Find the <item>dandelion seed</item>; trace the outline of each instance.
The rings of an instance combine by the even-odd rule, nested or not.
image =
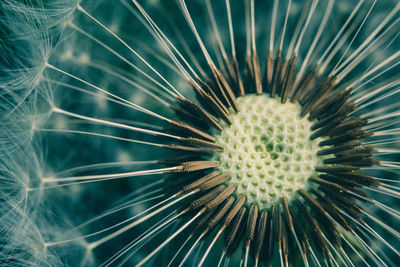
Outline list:
[[[161,264],[171,266],[190,264],[202,265],[359,266],[393,266],[400,258],[399,233],[396,227],[400,214],[395,205],[400,198],[398,183],[399,169],[399,56],[400,4],[371,1],[352,3],[341,1],[277,1],[262,3],[258,1],[179,1],[154,4],[122,0],[117,3],[102,3],[94,8],[84,1],[58,1],[42,4],[18,4],[10,0],[3,4],[9,16],[17,16],[13,11],[21,11],[28,25],[34,17],[37,23],[29,33],[40,32],[43,40],[27,42],[31,46],[46,47],[23,85],[12,74],[0,83],[4,90],[4,109],[11,118],[18,118],[28,103],[34,103],[33,112],[38,118],[29,129],[32,148],[37,140],[46,140],[54,156],[49,156],[44,173],[24,194],[29,200],[31,192],[42,193],[55,202],[43,214],[66,208],[75,226],[66,230],[66,235],[41,235],[44,228],[37,228],[44,251],[55,252],[66,248],[59,261],[69,265],[74,246],[82,249],[74,265],[92,264],[92,256],[96,257],[100,266],[144,265]],[[8,151],[19,144],[16,137],[3,151]],[[53,192],[65,194],[61,201],[54,199]],[[101,214],[98,207],[115,202]],[[29,63],[16,61],[26,70]],[[21,33],[12,25],[10,33]],[[11,247],[19,243],[12,238]],[[55,30],[55,38],[48,37]],[[72,207],[62,202],[71,201]],[[385,57],[376,57],[380,51]]]

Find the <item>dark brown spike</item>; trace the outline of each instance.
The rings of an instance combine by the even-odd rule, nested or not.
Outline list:
[[[324,160],[325,165],[326,164],[342,164],[346,163],[346,165],[349,165],[361,167],[368,167],[374,165],[379,165],[379,161],[377,161],[371,158],[371,154],[366,153],[364,154],[357,154],[353,155],[349,154],[342,156],[337,157]]]
[[[373,134],[372,132],[368,133],[361,131],[353,131],[340,135],[336,136],[326,140],[320,142],[319,144],[320,146],[335,145],[339,145],[350,141],[364,138],[372,136]]]
[[[340,209],[348,214],[358,221],[362,222],[361,215],[360,217],[361,212],[356,209],[361,209],[353,202],[343,197],[343,196],[336,193],[332,193],[336,195],[341,198],[332,197],[329,195],[332,200],[332,203],[335,203],[338,207],[338,209]],[[338,199],[345,200],[344,202],[339,202]],[[351,221],[348,221],[348,222],[350,226],[353,222]]]
[[[321,205],[318,201],[315,200],[312,196],[302,189],[298,191],[303,198],[308,204],[313,211],[315,211],[316,215],[317,215],[318,221],[320,221],[322,226],[326,229],[326,233],[332,238],[330,238],[331,242],[337,245],[339,242],[337,235],[339,232],[335,223],[330,219],[329,214]]]
[[[222,112],[228,114],[228,110],[226,106],[223,104],[222,100],[218,97],[214,91],[210,86],[210,82],[212,81],[206,82],[205,83],[202,79],[198,78],[198,82],[200,83],[201,95],[202,97],[206,97],[209,105],[216,105],[220,110],[221,108]]]
[[[217,73],[217,69],[212,66],[210,66],[211,70],[213,74],[214,80],[213,82],[214,86],[212,87],[217,88],[218,88],[218,92],[220,96],[222,96],[221,104],[227,109],[232,106],[227,95],[227,93],[222,82],[219,77]],[[214,90],[210,87],[212,86],[209,86],[209,90]],[[222,77],[222,74],[221,75]]]
[[[253,204],[250,209],[249,211],[248,218],[246,224],[245,238],[244,247],[249,247],[254,238],[255,230],[257,221],[258,213],[258,206],[255,204]]]
[[[294,202],[299,211],[299,215],[304,219],[306,223],[304,224],[308,225],[308,227],[312,234],[313,239],[316,245],[318,250],[320,251],[325,259],[329,250],[325,240],[323,239],[322,235],[322,231],[317,222],[309,213],[307,209],[304,206],[299,200],[294,200]]]
[[[331,188],[334,188],[339,192],[341,193],[346,192],[347,194],[348,190],[346,188],[336,183],[327,181],[316,177],[315,176],[311,176],[309,179],[309,180],[318,184],[322,186],[327,186]]]
[[[188,151],[198,153],[205,153],[209,154],[213,152],[211,151],[222,151],[219,149],[211,148],[197,147],[185,146],[173,144],[171,145],[164,145],[163,143],[162,147],[173,150],[184,151]]]
[[[274,61],[272,56],[272,52],[269,52],[268,56],[266,60],[266,68],[264,76],[265,82],[264,81],[266,93],[267,92],[271,92],[272,88],[271,88],[273,73]]]
[[[201,107],[197,104],[185,98],[177,96],[176,100],[180,107],[181,107],[186,110],[190,113],[197,115],[197,117],[201,119],[209,125],[214,127],[215,128],[220,131],[222,131],[222,128],[214,117]]]
[[[234,64],[236,80],[238,85],[238,92],[240,96],[242,96],[246,93],[245,92],[242,79],[240,73],[239,66],[237,60],[236,55],[233,55],[233,64]]]
[[[336,112],[330,113],[328,113],[328,112],[332,106],[333,106],[340,96],[340,95],[344,93],[344,91],[335,90],[330,92],[329,92],[322,96],[315,102],[310,111],[310,113],[309,120],[320,119],[324,117],[328,114],[332,114]]]
[[[216,143],[211,142],[196,138],[192,137],[182,137],[181,136],[180,141],[188,143],[194,145],[201,146],[209,148],[217,149],[222,150],[223,148],[224,147]]]
[[[351,141],[341,145],[323,149],[317,152],[317,155],[321,156],[325,155],[334,154],[345,151],[350,151],[354,148],[360,146],[361,146],[362,143],[359,141]]]
[[[293,223],[293,219],[289,210],[289,209],[286,197],[284,197],[280,199],[284,216],[282,220],[284,221],[284,230],[286,233],[287,244],[288,242],[289,244],[289,237],[288,230],[289,228],[292,233],[294,238],[296,238],[295,235],[296,235]],[[303,248],[302,253],[303,251],[303,258],[306,258],[304,247],[305,246],[301,245]],[[289,252],[285,253],[287,260],[285,261],[288,261],[288,257],[289,257],[288,253]]]
[[[331,137],[343,134],[348,131],[352,131],[359,128],[368,123],[368,121],[366,120],[362,120],[358,118],[347,117],[344,121],[333,129],[331,131],[329,134]]]
[[[215,142],[216,140],[215,138],[208,134],[186,123],[182,122],[178,122],[171,120],[170,123],[175,126],[179,128],[185,132],[190,134],[194,134],[200,137],[207,139],[208,141]]]
[[[282,64],[280,73],[279,78],[279,90],[277,90],[277,94],[280,96],[281,96],[283,85],[286,76],[286,72],[288,67],[288,61],[289,60],[285,59]]]
[[[313,176],[309,180],[315,182],[322,186],[328,187],[332,189],[334,189],[340,193],[348,194],[349,195],[358,199],[362,201],[371,200],[371,199],[367,194],[355,188],[359,187],[356,184],[351,186],[340,185],[336,183],[327,181]]]
[[[310,93],[303,98],[305,99],[300,100],[300,104],[301,102],[303,106],[303,108],[300,115],[303,117],[310,111],[315,102],[316,101],[322,96],[333,89],[335,84],[335,77],[328,77],[323,80],[313,89],[309,92]]]
[[[243,81],[246,93],[249,94],[255,93],[255,85],[253,71],[253,67],[251,61],[251,55],[249,54],[246,56],[245,67],[243,71],[243,77],[244,75]]]
[[[334,113],[330,113],[333,115],[326,116],[322,118],[317,122],[311,126],[311,130],[316,130],[325,126],[335,120],[339,122],[337,125],[332,127],[333,130],[336,126],[337,126],[345,119],[347,114],[354,110],[354,104],[346,103],[347,104],[343,105],[341,109]]]
[[[347,213],[351,215],[355,219],[359,220],[361,219],[360,215],[361,211],[361,208],[356,205],[351,196],[345,194],[341,194],[323,186],[318,189],[325,193],[328,197],[332,199],[332,202],[336,203],[341,208]]]
[[[285,77],[283,81],[281,96],[281,102],[285,104],[291,91],[292,90],[293,82],[295,68],[296,66],[297,56],[295,53],[289,60],[287,69],[285,73]]]
[[[280,212],[278,213],[279,219],[279,243],[280,247],[278,248],[282,251],[284,262],[284,266],[288,266],[289,264],[289,243],[287,231],[285,226],[283,218],[281,213]]]
[[[340,185],[346,188],[353,188],[360,187],[363,186],[351,180],[347,180],[337,176],[330,175],[324,174],[320,174],[319,177],[324,180],[332,182]]]
[[[223,185],[222,185],[218,187],[206,194],[201,197],[194,200],[189,204],[188,210],[194,210],[199,208],[210,201],[214,199],[227,187]]]
[[[326,89],[328,84],[329,84],[330,77],[325,77],[325,78],[321,80],[317,80],[307,88],[306,92],[303,93],[301,98],[299,98],[299,103],[301,103],[304,109],[308,102],[309,103],[311,99],[314,99],[319,100],[321,95],[322,95],[322,88],[324,88]],[[309,104],[310,106],[308,107],[311,107],[311,104]]]
[[[228,82],[224,76],[217,70],[217,72],[218,76],[221,81],[221,82],[225,88],[225,89],[227,92],[229,100],[231,104],[231,105],[235,111],[236,112],[240,111],[239,110],[236,100],[236,98]]]
[[[361,145],[361,146],[353,148],[353,149],[345,151],[335,153],[337,154],[335,155],[339,157],[348,156],[352,154],[368,154],[372,156],[372,153],[377,151],[377,150],[369,146],[367,146]]]
[[[362,191],[355,188],[351,188],[347,187],[348,191],[346,193],[353,196],[359,200],[365,202],[373,202],[373,199],[366,193]]]
[[[349,101],[348,101],[350,97],[352,90],[352,88],[348,88],[343,91],[339,99],[337,99],[329,109],[327,112],[327,114],[333,114],[337,113],[341,111],[347,114],[348,114],[347,111],[348,110],[354,111],[356,108],[354,103]]]
[[[209,220],[207,227],[208,230],[212,230],[220,221],[230,208],[234,202],[234,197],[230,197],[225,203],[223,206],[211,220]]]
[[[370,176],[360,173],[338,173],[337,176],[344,177],[344,179],[351,179],[358,183],[363,185],[370,186],[378,187],[380,184],[381,183],[374,178]]]
[[[324,126],[320,128],[316,131],[310,136],[310,140],[314,140],[317,138],[324,136],[328,136],[332,129],[341,123],[342,118],[337,118],[335,119],[334,119],[330,122]]]
[[[353,226],[351,221],[348,221],[340,215],[340,213],[339,209],[333,202],[326,198],[321,195],[317,190],[311,188],[311,192],[318,197],[318,201],[334,220],[339,223],[342,227],[351,232],[352,230],[352,226]]]
[[[201,191],[205,191],[211,188],[219,185],[223,183],[227,180],[229,179],[230,175],[225,173],[212,178],[209,180],[199,185],[198,188]]]
[[[237,216],[235,216],[233,223],[232,221],[232,225],[229,230],[229,231],[226,232],[225,239],[225,250],[228,256],[232,254],[236,249],[236,248],[239,244],[240,237],[243,233],[243,231],[242,231],[245,226],[245,217],[247,209],[243,206],[239,211]]]
[[[321,97],[320,101],[316,102],[310,111],[310,115],[309,119],[312,120],[316,118],[321,119],[319,118],[323,118],[325,114],[333,114],[337,112],[346,103],[350,96],[352,91],[351,89],[345,89],[347,90],[340,91],[336,91],[332,92],[325,97]]]
[[[183,191],[183,188],[187,185],[197,180],[206,174],[202,174],[200,175],[197,173],[176,173],[174,174],[170,174],[170,179],[167,179],[162,185],[164,191],[165,189],[165,192],[170,192],[177,195],[181,195],[181,194],[190,192],[191,190],[187,191]]]
[[[293,225],[296,233],[300,242],[301,242],[302,247],[305,254],[307,253],[310,247],[308,236],[299,220],[296,215],[295,211],[290,207],[289,206],[289,211],[291,215],[293,221]]]
[[[200,232],[200,231],[204,233],[202,234],[206,234],[208,231],[208,229],[206,227],[208,222],[211,218],[213,215],[218,214],[218,213],[217,209],[213,209],[205,214],[201,220],[197,222],[196,228],[194,229],[193,234]]]
[[[242,196],[238,199],[236,201],[234,205],[231,209],[227,216],[225,218],[223,222],[223,227],[228,227],[236,215],[242,207],[244,203],[246,198]]]
[[[280,82],[280,76],[282,64],[282,51],[279,51],[278,54],[277,58],[274,61],[274,65],[273,76],[271,85],[271,89],[270,94],[272,98],[274,98],[277,92],[278,87]]]
[[[285,220],[288,225],[289,228],[293,229],[293,221],[291,215],[289,211],[289,209],[286,197],[284,197],[280,199],[283,210]]]
[[[267,262],[269,262],[271,266],[272,265],[272,261],[274,248],[275,233],[274,225],[275,211],[274,206],[272,209],[272,213],[270,217],[269,215],[269,233],[267,242],[265,248],[266,246],[266,254],[265,252]]]
[[[260,68],[258,57],[256,51],[253,51],[252,56],[252,62],[254,74],[255,83],[256,87],[256,93],[260,95],[263,92],[261,79]]]
[[[351,165],[355,166],[364,167],[369,167],[375,165],[380,165],[380,161],[375,160],[371,158],[364,158],[364,159],[357,161],[351,162]]]
[[[279,211],[278,206],[274,205],[272,208],[272,220],[274,231],[274,239],[278,244],[279,240]]]
[[[253,93],[253,88],[255,88],[254,79],[254,72],[251,55],[249,52],[246,56],[246,62],[245,77],[246,87],[250,89],[250,93]]]
[[[199,79],[199,81],[201,85],[202,90],[201,97],[203,98],[210,109],[213,110],[216,115],[222,118],[229,123],[231,123],[230,121],[229,112],[227,108],[226,107],[217,96],[214,91],[210,88],[208,84]]]
[[[219,205],[224,201],[236,190],[236,186],[232,184],[227,187],[219,194],[212,200],[205,205],[204,210],[208,211]]]
[[[158,164],[161,164],[172,167],[173,166],[179,165],[183,162],[199,160],[201,159],[201,154],[195,153],[182,153],[181,155],[177,156],[171,156],[167,158],[162,159],[157,161]],[[179,172],[179,170],[176,170],[176,172]]]
[[[333,173],[349,172],[354,171],[359,169],[359,167],[347,165],[344,165],[340,166],[318,166],[314,169],[318,172]]]
[[[213,67],[212,68],[212,69],[215,74],[215,78],[220,89],[224,97],[224,98],[227,102],[228,106],[231,106],[236,112],[238,111],[238,107],[236,101],[236,99],[230,86],[225,78],[219,70]]]
[[[179,168],[178,172],[189,172],[207,169],[217,167],[221,164],[220,163],[219,161],[188,161],[190,162],[185,162],[181,163],[181,168]]]
[[[227,68],[229,80],[231,84],[232,85],[233,85],[236,79],[235,78],[235,72],[234,67],[232,63],[233,62],[230,62],[227,56],[224,56],[224,61]]]
[[[230,76],[228,83],[229,81],[230,87],[231,87],[235,97],[236,98],[240,96],[239,94],[240,94],[239,90],[239,85],[236,78],[236,73],[235,76],[231,77]]]
[[[310,86],[310,84],[314,83],[317,79],[316,75],[316,71],[317,65],[315,65],[306,73],[308,74],[304,75],[302,79],[298,85],[292,92],[290,98],[292,102],[298,101],[303,98],[306,93],[307,95],[308,90],[309,90],[315,86]]]
[[[221,64],[220,68],[217,68],[217,69],[221,74],[223,78],[224,80],[225,78],[225,80],[231,89],[230,81],[229,70],[227,70],[226,66],[223,64]]]
[[[195,153],[178,153],[178,156],[176,156],[170,155],[170,157],[159,160],[158,159],[156,163],[165,165],[169,167],[176,167],[173,169],[164,171],[163,173],[178,173],[182,172],[183,169],[182,162],[199,161],[203,159],[203,157],[207,154]]]
[[[303,198],[303,199],[307,201],[310,206],[314,206],[318,212],[322,215],[326,215],[326,212],[318,202],[309,194],[305,191],[303,190],[305,189],[301,189],[297,191],[299,192],[299,193]]]
[[[267,211],[263,211],[260,216],[256,233],[256,236],[254,244],[255,254],[255,258],[258,260],[260,254],[262,249],[266,233],[267,221]]]
[[[205,122],[203,118],[199,118],[199,116],[179,106],[175,106],[169,103],[168,108],[171,110],[175,113],[177,117],[181,119],[182,121],[186,121],[190,122],[197,127],[204,130],[208,130],[210,127],[214,127],[209,122]]]
[[[214,171],[210,173],[198,179],[197,179],[193,182],[189,184],[184,186],[181,191],[183,193],[187,193],[195,189],[200,185],[204,183],[217,176],[221,173],[218,171]]]
[[[324,164],[342,164],[353,165],[353,162],[361,161],[367,158],[368,158],[372,157],[370,153],[356,154],[350,154],[343,156],[341,156],[333,158],[324,159]],[[356,164],[356,166],[360,166],[358,165]]]
[[[346,104],[350,104],[354,111],[355,107],[352,103],[348,101],[350,97],[353,90],[351,89],[353,88],[346,88],[346,89],[340,92],[340,94],[339,98],[334,101],[332,106],[331,106],[327,112],[329,114],[333,114],[337,112],[343,108]]]

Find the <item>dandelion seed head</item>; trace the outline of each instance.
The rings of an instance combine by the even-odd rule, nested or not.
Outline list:
[[[315,174],[315,167],[322,164],[322,157],[317,155],[319,148],[318,143],[324,139],[309,140],[312,133],[311,127],[313,123],[306,118],[300,116],[301,108],[300,104],[286,103],[282,104],[278,98],[271,98],[267,95],[246,95],[237,99],[239,112],[232,115],[232,124],[224,126],[223,132],[217,134],[217,143],[223,146],[223,151],[214,153],[213,160],[219,160],[221,164],[218,168],[221,172],[229,174],[231,178],[225,183],[236,185],[236,196],[246,196],[247,204],[257,204],[261,210],[267,209],[278,203],[281,198],[286,197],[289,201],[294,197],[296,190],[307,187],[307,179]]]
[[[1,129],[0,151],[8,152],[2,172],[0,192],[8,204],[0,209],[0,230],[6,229],[10,243],[4,251],[15,262],[41,266],[52,265],[110,266],[117,265],[209,265],[253,265],[358,266],[361,261],[372,266],[389,264],[400,253],[379,235],[398,241],[399,233],[387,217],[399,218],[399,211],[391,207],[395,198],[399,199],[398,187],[391,184],[398,178],[398,105],[391,103],[398,95],[398,13],[393,13],[383,28],[368,40],[371,33],[390,15],[393,1],[261,1],[153,1],[106,1],[101,2],[56,0],[35,3],[6,0],[0,6],[13,7],[10,31],[27,51],[13,54],[13,72],[0,79],[0,88],[5,87],[5,110],[12,114]],[[20,155],[12,153],[24,149],[52,153]],[[29,231],[19,231],[27,220]],[[394,58],[374,68],[392,54]],[[355,16],[343,25],[354,10]],[[390,175],[390,184],[381,184]],[[22,243],[25,235],[31,241]],[[365,41],[367,46],[358,51]]]

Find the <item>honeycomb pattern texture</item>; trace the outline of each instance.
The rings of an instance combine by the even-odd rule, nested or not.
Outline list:
[[[253,203],[258,205],[260,209],[267,209],[278,202],[281,197],[285,197],[289,200],[292,199],[298,189],[306,187],[308,178],[315,172],[315,166],[322,164],[322,158],[316,155],[319,148],[318,144],[322,139],[310,140],[309,137],[312,133],[311,127],[313,122],[299,116],[301,109],[299,104],[288,103],[282,104],[279,98],[270,98],[267,94],[261,95],[248,95],[240,97],[237,100],[240,111],[231,115],[233,123],[225,126],[224,130],[216,136],[217,142],[223,146],[224,150],[213,155],[214,159],[221,162],[219,169],[222,173],[229,173],[231,176],[227,183],[237,185],[235,195],[245,195],[248,206]]]

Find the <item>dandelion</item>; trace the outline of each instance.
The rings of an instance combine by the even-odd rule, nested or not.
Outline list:
[[[4,68],[6,76],[1,79],[3,109],[10,127],[2,129],[4,160],[14,167],[0,181],[8,187],[0,192],[8,206],[2,213],[5,217],[8,243],[1,250],[7,264],[54,265],[93,265],[108,266],[161,264],[171,266],[194,265],[369,266],[394,266],[400,257],[398,223],[400,213],[396,207],[400,196],[398,184],[399,166],[399,56],[400,4],[389,1],[277,1],[149,1],[123,0],[116,2],[105,1],[94,6],[84,1],[51,1],[43,3],[18,3],[6,0],[2,5],[5,14],[8,61]],[[31,221],[30,231],[19,231],[11,221],[27,222],[20,218],[42,217]],[[26,159],[42,155],[45,147],[49,154],[33,168]],[[35,170],[35,179],[28,180],[27,170]],[[32,242],[22,243],[26,235]]]

